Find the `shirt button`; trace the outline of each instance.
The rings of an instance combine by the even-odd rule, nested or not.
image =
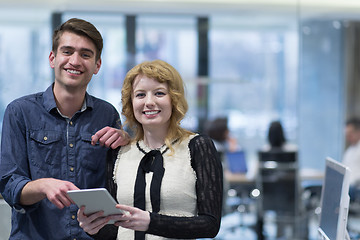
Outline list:
[[[68,123],[71,125],[73,125],[73,122],[71,121]]]
[[[72,148],[74,145],[71,143],[68,145]]]
[[[70,217],[74,220],[75,219],[75,215],[73,215]]]
[[[44,139],[46,141],[48,139],[47,136],[44,136],[43,140]]]
[[[73,172],[74,170],[74,168],[72,167],[70,167],[70,171]]]

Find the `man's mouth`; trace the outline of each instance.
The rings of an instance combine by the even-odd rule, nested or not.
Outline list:
[[[67,69],[66,71],[69,73],[79,75],[82,73],[80,71],[76,70]]]

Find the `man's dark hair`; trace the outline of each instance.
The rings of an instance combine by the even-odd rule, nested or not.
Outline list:
[[[228,119],[225,117],[220,117],[208,122],[205,128],[205,132],[208,136],[214,140],[219,142],[223,142],[226,141],[227,137],[228,127]]]
[[[353,117],[349,118],[346,122],[346,126],[351,125],[357,130],[360,130],[360,118],[356,117]]]
[[[97,50],[95,60],[99,59],[101,55],[103,47],[103,41],[102,37],[100,33],[93,24],[84,20],[76,18],[71,18],[60,26],[59,28],[54,31],[53,36],[52,50],[55,54],[56,55],[59,44],[59,40],[63,33],[66,32],[70,32],[74,33],[78,35],[84,36],[88,38],[94,43]]]

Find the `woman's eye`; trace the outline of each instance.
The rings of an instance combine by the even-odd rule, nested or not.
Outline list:
[[[156,94],[154,95],[160,96],[167,95],[163,92],[156,92]]]
[[[139,97],[144,97],[146,95],[143,93],[138,93],[134,96]]]

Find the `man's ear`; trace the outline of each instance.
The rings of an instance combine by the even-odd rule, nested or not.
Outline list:
[[[96,68],[94,72],[94,74],[97,74],[99,72],[102,62],[100,57],[96,62]]]
[[[49,55],[49,63],[51,68],[54,68],[55,64],[54,65],[55,54],[52,50]]]

